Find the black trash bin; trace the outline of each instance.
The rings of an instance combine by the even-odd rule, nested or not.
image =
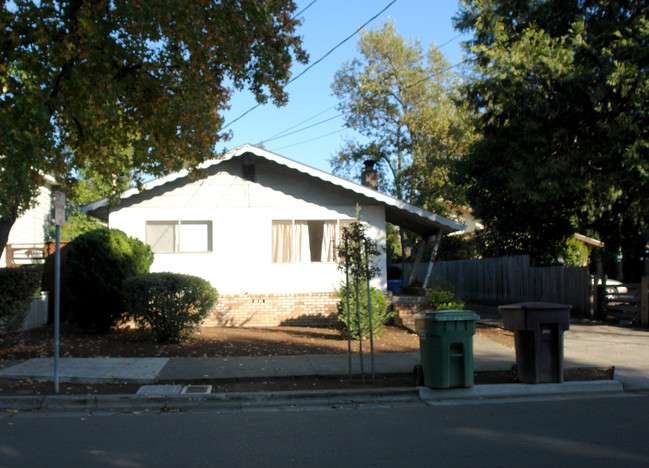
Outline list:
[[[514,332],[516,355],[516,369],[519,381],[523,383],[558,383],[563,382],[563,332],[569,328],[571,305],[537,302],[528,302],[501,306],[498,308],[504,319],[504,328]]]

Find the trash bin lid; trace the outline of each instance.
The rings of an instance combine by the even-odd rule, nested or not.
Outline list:
[[[477,320],[481,317],[472,311],[462,310],[436,310],[432,311],[423,311],[414,315],[414,319],[424,319],[432,321],[452,321],[473,320]]]

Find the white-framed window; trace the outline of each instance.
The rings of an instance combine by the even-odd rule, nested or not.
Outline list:
[[[187,253],[212,252],[212,221],[146,221],[146,242],[151,248],[154,253]]]
[[[337,260],[337,248],[341,237],[340,232],[343,227],[353,222],[355,220],[272,220],[272,263],[331,263]]]

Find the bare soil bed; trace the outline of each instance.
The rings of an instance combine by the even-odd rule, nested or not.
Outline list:
[[[347,342],[335,329],[300,327],[239,328],[219,327],[205,327],[187,342],[180,344],[161,344],[149,341],[136,330],[124,327],[103,335],[88,332],[71,325],[62,325],[60,337],[60,357],[201,357],[256,356],[320,354],[345,354],[348,348]],[[201,382],[213,384],[213,392],[287,390],[351,388],[366,386],[414,386],[414,377],[407,375],[378,377],[375,382],[331,379],[252,379],[234,382]],[[53,356],[53,327],[47,326],[41,328],[11,335],[0,340],[0,368],[25,360]],[[419,339],[415,333],[400,327],[388,326],[383,334],[374,340],[375,353],[419,351]],[[0,379],[0,395],[40,395],[53,394],[53,383],[45,381]],[[94,384],[90,385],[61,383],[60,394],[135,393],[139,384]],[[512,332],[479,324],[477,334],[514,349]],[[476,374],[476,384],[512,381],[508,373]],[[358,342],[352,342],[352,352],[358,352]],[[368,343],[364,341],[364,353],[368,348]]]
[[[216,357],[239,356],[261,356],[346,353],[348,345],[337,330],[325,328],[297,327],[292,326],[260,328],[204,327],[189,340],[181,344],[160,344],[148,340],[135,329],[123,327],[106,334],[91,333],[70,325],[63,325],[60,334],[60,357]],[[0,360],[22,360],[53,355],[53,328],[48,326],[37,329],[15,334],[0,340]],[[419,351],[419,341],[417,335],[403,328],[388,326],[383,334],[374,340],[375,353]],[[353,350],[358,351],[358,343],[352,342]]]

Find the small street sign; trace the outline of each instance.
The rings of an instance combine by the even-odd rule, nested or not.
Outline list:
[[[65,217],[66,197],[64,193],[56,191],[54,194],[55,208],[55,225],[59,226],[63,226],[65,223]]]

